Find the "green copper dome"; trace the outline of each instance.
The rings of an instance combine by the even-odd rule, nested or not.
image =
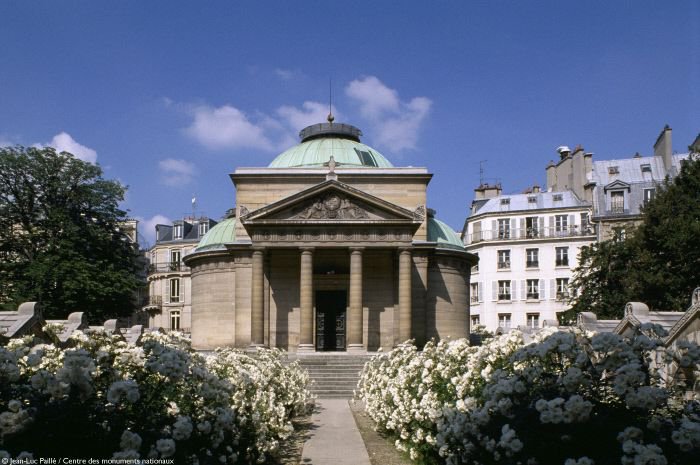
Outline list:
[[[338,166],[389,168],[393,166],[383,155],[374,149],[360,142],[361,131],[353,126],[339,123],[323,123],[307,127],[300,132],[301,143],[283,152],[270,163],[269,167],[274,168],[307,167],[322,166],[328,163],[332,155]]]
[[[224,244],[235,242],[236,238],[235,230],[236,224],[236,218],[228,218],[218,223],[203,236],[195,250],[197,252],[212,250],[225,249]]]
[[[454,230],[442,221],[438,220],[431,216],[428,217],[428,242],[437,242],[437,248],[448,248],[461,250],[465,250],[464,245],[460,238]]]

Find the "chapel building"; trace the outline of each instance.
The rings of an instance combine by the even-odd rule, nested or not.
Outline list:
[[[412,338],[420,346],[430,339],[460,338],[469,336],[469,289],[470,269],[479,259],[466,251],[458,235],[427,207],[427,188],[432,176],[426,168],[394,167],[380,152],[360,142],[361,131],[352,125],[335,123],[329,114],[329,122],[310,126],[300,132],[301,142],[276,157],[266,168],[238,168],[230,175],[236,190],[236,205],[230,216],[214,226],[183,261],[191,270],[191,335],[194,348],[209,349],[221,346],[249,347],[261,346],[281,348],[293,352],[341,351],[360,352],[388,349]]]

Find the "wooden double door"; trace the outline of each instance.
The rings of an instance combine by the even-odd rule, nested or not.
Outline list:
[[[344,290],[325,290],[316,292],[316,351],[346,351],[346,322],[347,292]]]

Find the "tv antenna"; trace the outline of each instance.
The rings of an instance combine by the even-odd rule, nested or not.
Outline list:
[[[479,161],[479,166],[480,186],[483,186],[484,182],[484,164],[489,160],[483,160]]]
[[[332,79],[333,78],[329,77],[329,113],[327,117],[327,120],[331,125],[335,119],[332,113]]]

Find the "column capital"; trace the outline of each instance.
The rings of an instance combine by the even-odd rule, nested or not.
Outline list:
[[[398,247],[398,251],[400,254],[404,254],[409,253],[409,254],[413,252],[413,247]]]
[[[352,253],[358,252],[361,253],[367,248],[363,247],[356,247],[352,246],[354,247],[349,247],[349,251]]]
[[[266,247],[260,246],[253,246],[251,250],[252,250],[253,253],[259,252],[257,253],[264,253],[267,249]]]
[[[303,253],[312,253],[315,251],[315,247],[299,247],[299,250]]]

